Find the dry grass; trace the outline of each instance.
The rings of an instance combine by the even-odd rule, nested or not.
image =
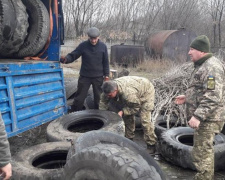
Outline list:
[[[152,81],[153,79],[158,78],[162,76],[175,66],[175,62],[166,59],[164,60],[161,59],[155,60],[148,59],[143,62],[136,67],[129,67],[125,69],[127,70],[131,73],[128,74],[134,76],[139,76],[147,78]],[[80,57],[79,59],[69,64],[62,64],[62,66],[64,69],[64,76],[67,77],[74,76],[74,73],[77,78],[79,75],[79,71],[81,66],[81,62]],[[117,70],[118,73],[122,71],[124,68],[124,67],[116,65],[110,65],[110,69]],[[70,69],[69,71],[66,69]]]
[[[175,64],[172,60],[164,59],[146,59],[145,61],[140,64],[136,67],[131,67],[125,68],[131,73],[128,75],[139,76],[144,77],[149,79],[150,80],[154,80],[152,79],[158,78],[162,76],[175,66],[178,64]],[[123,67],[116,65],[112,66],[111,65],[111,69],[114,69],[120,72],[122,71]]]

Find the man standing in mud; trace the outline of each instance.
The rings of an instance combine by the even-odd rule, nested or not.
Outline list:
[[[94,99],[94,108],[98,110],[99,106],[100,96],[102,91],[101,87],[104,80],[109,80],[109,62],[108,57],[107,46],[99,39],[100,33],[99,29],[95,27],[91,27],[87,32],[88,40],[81,43],[79,45],[75,50],[70,53],[65,57],[61,57],[60,62],[65,64],[71,63],[76,60],[80,57],[82,57],[82,62],[80,72],[80,76],[78,80],[78,84],[74,99],[73,106],[72,104],[70,112],[82,110],[84,101],[87,95],[89,89],[92,84]]]
[[[219,60],[210,53],[210,44],[209,39],[204,35],[199,36],[191,43],[189,53],[190,57],[194,64],[194,70],[191,76],[190,83],[185,95],[181,95],[176,97],[175,104],[181,104],[186,103],[188,122],[189,126],[195,129],[194,136],[194,142],[192,154],[194,164],[197,170],[197,173],[194,178],[196,180],[212,180],[214,176],[214,153],[213,144],[215,133],[219,133],[222,129],[224,125],[225,115],[225,109],[224,105],[225,101],[225,93],[224,89],[225,83],[225,71],[224,66],[220,60]]]
[[[151,154],[155,153],[156,136],[154,132],[154,126],[151,120],[151,112],[154,108],[154,104],[155,92],[154,87],[151,82],[147,79],[142,77],[130,76],[126,76],[115,79],[111,81],[104,81],[102,88],[104,93],[102,93],[100,101],[99,109],[104,110],[108,110],[113,109],[123,118],[125,125],[125,135],[128,139],[133,140],[134,136],[135,128],[135,121],[134,116],[139,114],[144,133],[144,139],[147,145],[148,152]],[[115,107],[109,107],[111,106],[117,106]]]
[[[10,151],[9,144],[6,133],[5,128],[5,127],[1,114],[0,115],[0,179],[2,178],[4,180],[9,180],[12,175],[12,167],[10,162],[11,160],[11,155]]]

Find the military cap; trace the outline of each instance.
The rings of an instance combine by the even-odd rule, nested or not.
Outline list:
[[[208,37],[204,35],[203,35],[196,37],[192,42],[190,46],[191,47],[202,52],[208,53],[209,51],[210,53],[210,43]]]

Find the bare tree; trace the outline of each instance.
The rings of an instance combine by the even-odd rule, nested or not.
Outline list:
[[[96,26],[100,28],[104,37],[114,37],[115,39],[124,38],[124,35],[130,38],[135,35],[135,39],[143,39],[151,33],[158,30],[171,30],[183,27],[187,28],[199,34],[206,34],[212,39],[214,39],[214,44],[223,45],[223,37],[225,37],[223,30],[224,26],[222,22],[224,21],[223,14],[225,4],[225,0],[150,0],[108,0],[104,2],[100,0],[64,0],[64,5],[63,5],[65,21],[65,28],[66,36],[79,36],[83,35],[87,28],[91,26]]]
[[[225,0],[207,0],[205,3],[207,12],[209,13],[212,19],[213,38],[213,45],[215,46],[219,45],[217,46],[221,47],[221,23],[223,15],[224,8],[225,4]]]

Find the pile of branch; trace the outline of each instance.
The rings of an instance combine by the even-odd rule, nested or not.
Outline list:
[[[171,70],[162,77],[153,80],[153,84],[155,88],[155,108],[152,114],[152,119],[154,120],[158,119],[156,118],[163,115],[164,119],[168,122],[172,120],[176,119],[176,123],[185,124],[187,125],[187,122],[185,109],[185,105],[177,105],[174,103],[175,97],[179,95],[184,94],[188,86],[191,74],[194,68],[193,63],[189,62],[191,63],[187,63],[177,66],[173,67]]]

